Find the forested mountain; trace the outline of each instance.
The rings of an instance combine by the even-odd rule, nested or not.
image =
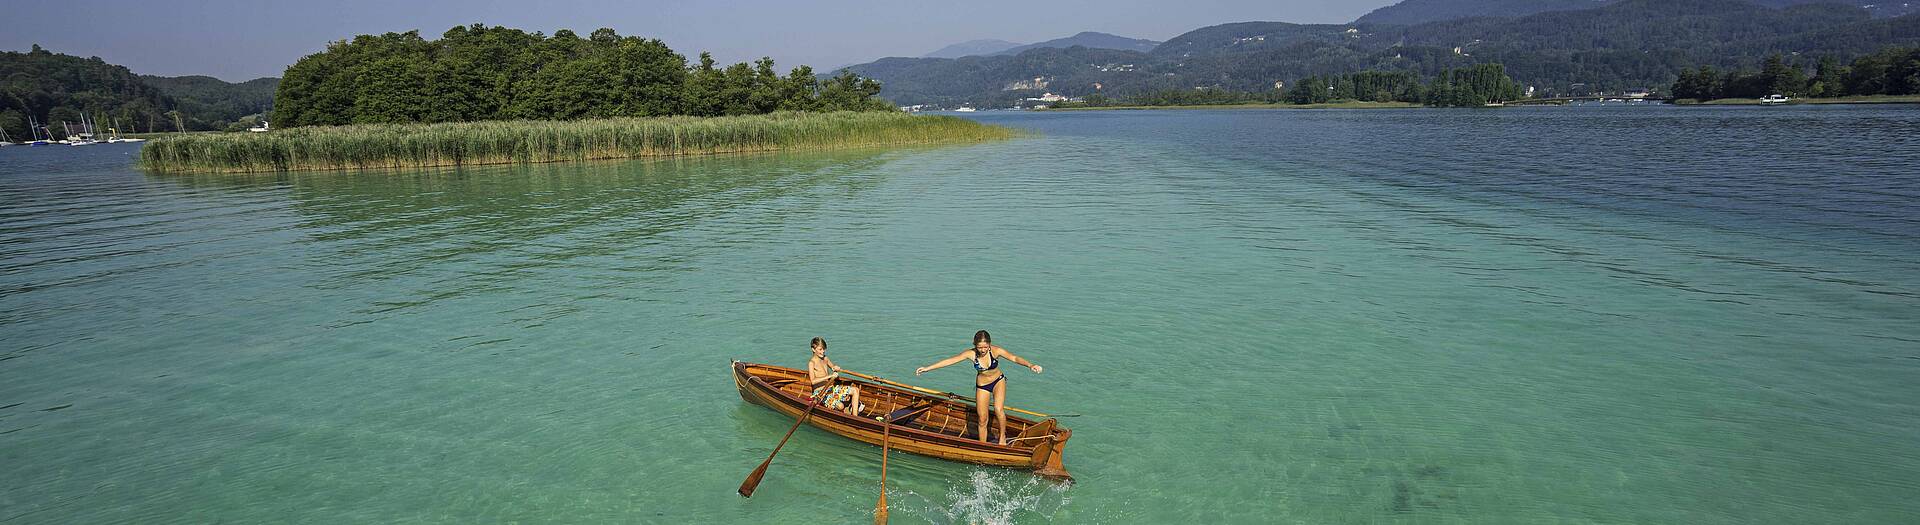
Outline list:
[[[174,99],[178,110],[182,113],[189,129],[235,129],[255,126],[272,107],[274,93],[280,80],[272,77],[256,79],[239,83],[232,83],[206,76],[165,77],[141,75],[140,79]]]
[[[1150,40],[1129,38],[1105,33],[1093,32],[1082,32],[1072,36],[1019,46],[993,53],[995,55],[1012,55],[1034,49],[1049,48],[1067,48],[1077,46],[1100,49],[1128,50],[1145,52],[1153,49],[1161,43]]]
[[[123,67],[109,64],[97,57],[85,58],[49,52],[36,45],[28,52],[0,52],[0,125],[10,137],[25,141],[32,136],[28,129],[28,116],[46,124],[56,134],[64,136],[63,121],[79,126],[83,114],[107,127],[117,122],[126,131],[146,131],[172,128],[168,115],[174,105],[173,101]]]
[[[1399,3],[1377,9],[1355,20],[1354,24],[1385,24],[1408,25],[1476,17],[1518,17],[1542,12],[1587,9],[1603,6],[1613,0],[1406,0]]]
[[[927,58],[958,58],[967,56],[990,55],[1025,45],[1019,43],[993,39],[980,39],[948,45],[938,50],[922,55]]]
[[[1173,37],[1150,52],[1158,57],[1184,57],[1242,53],[1266,49],[1280,49],[1306,42],[1343,42],[1361,37],[1355,25],[1297,24],[1281,22],[1240,22],[1204,27]]]
[[[872,78],[884,78],[882,96],[901,104],[964,104],[1005,105],[1025,96],[1035,96],[1047,90],[1081,92],[1090,92],[1094,82],[1126,82],[1129,90],[1165,89],[1175,84],[1153,83],[1158,78],[1143,72],[1120,72],[1128,64],[1145,63],[1150,59],[1144,52],[1072,47],[1035,49],[1012,56],[973,56],[956,59],[910,58],[888,58],[851,68],[860,75]],[[1102,71],[1087,64],[1102,64],[1111,71]]]
[[[1848,60],[1893,45],[1920,45],[1920,15],[1875,19],[1864,9],[1843,4],[1774,0],[1796,5],[1775,9],[1739,0],[1618,0],[1593,9],[1544,12],[1513,18],[1477,17],[1404,26],[1381,24],[1331,25],[1247,22],[1201,28],[1168,40],[1147,54],[1077,48],[1022,53],[1014,56],[947,59],[890,59],[848,68],[884,82],[883,96],[902,104],[1002,104],[1048,92],[1076,96],[1099,94],[1120,98],[1150,90],[1209,88],[1248,91],[1272,89],[1276,82],[1370,70],[1413,72],[1426,77],[1476,64],[1502,62],[1515,80],[1551,94],[1663,87],[1673,82],[1679,72],[1704,65],[1727,69],[1757,68],[1768,55],[1785,54],[1793,67],[1810,68],[1821,58]]]
[[[1030,44],[1022,44],[1000,40],[973,40],[947,46],[922,56],[922,58],[959,58],[971,56],[1015,55],[1032,49],[1055,48],[1063,49],[1078,46],[1091,48],[1142,51],[1150,51],[1161,43],[1155,41],[1131,38],[1099,32],[1084,32],[1071,36]]]
[[[1407,25],[1480,17],[1519,17],[1544,12],[1592,9],[1613,3],[1620,0],[1406,0],[1397,4],[1378,9],[1356,20],[1354,24],[1384,24]],[[1920,13],[1920,2],[1870,2],[1858,0],[1751,0],[1753,4],[1775,8],[1821,3],[1836,3],[1860,7],[1874,16],[1887,18]]]

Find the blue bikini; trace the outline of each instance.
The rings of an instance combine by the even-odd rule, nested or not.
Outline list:
[[[989,365],[983,368],[978,364],[977,355],[972,361],[977,373],[984,373],[985,371],[997,369],[998,361],[997,356],[989,355],[990,361]],[[1005,379],[1004,374],[986,385],[976,385],[977,389],[991,393],[996,385]]]

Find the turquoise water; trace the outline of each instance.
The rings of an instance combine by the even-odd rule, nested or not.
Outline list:
[[[974,118],[1037,131],[1030,139],[963,147],[396,172],[154,176],[128,169],[134,145],[0,150],[0,523],[421,522],[865,522],[877,495],[879,450],[808,428],[794,435],[751,500],[733,492],[792,422],[738,398],[726,372],[730,358],[800,366],[810,337],[826,336],[840,365],[898,379],[965,346],[978,328],[1047,371],[1008,373],[1013,406],[1077,414],[1065,461],[1080,483],[1064,489],[1015,473],[895,454],[889,476],[895,523],[1900,523],[1920,520],[1920,111],[1920,107],[1512,108],[1501,110],[982,113]],[[971,380],[958,366],[913,381],[963,391]]]

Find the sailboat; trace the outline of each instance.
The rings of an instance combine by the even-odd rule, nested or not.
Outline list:
[[[63,121],[63,128],[66,132],[68,138],[64,143],[74,146],[83,146],[95,144],[98,141],[93,140],[91,132],[86,131],[83,115],[83,120],[82,131],[79,133],[74,133],[70,123]]]
[[[95,138],[94,126],[87,116],[82,114],[81,132],[77,134],[70,134],[69,140],[69,144],[75,146],[80,146],[96,144],[102,142]]]
[[[108,143],[121,143],[144,142],[145,139],[139,138],[124,138],[119,135],[117,128],[117,118],[113,120],[114,127],[109,127],[109,138],[105,141]]]
[[[15,145],[14,144],[6,133],[4,127],[0,127],[0,147]]]
[[[33,117],[29,116],[30,131],[33,135],[32,140],[26,144],[31,146],[44,146],[52,144],[50,131]],[[45,134],[45,139],[41,138],[43,133]]]

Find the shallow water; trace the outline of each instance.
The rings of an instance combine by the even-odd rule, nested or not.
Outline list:
[[[962,348],[978,328],[1047,372],[1008,371],[1013,406],[1079,414],[1065,459],[1080,483],[1061,489],[1020,474],[895,454],[889,478],[895,523],[1431,522],[1900,523],[1920,517],[1920,271],[1920,107],[1756,108],[1511,108],[1494,111],[1208,111],[974,114],[977,119],[1038,131],[1014,142],[943,148],[388,172],[158,176],[129,169],[133,145],[0,150],[0,522],[681,522],[866,521],[877,493],[879,450],[807,428],[794,435],[751,500],[732,493],[792,422],[736,396],[725,367],[730,358],[801,365],[810,336],[826,336],[840,365],[897,379]],[[961,392],[969,381],[964,365],[913,380]]]

